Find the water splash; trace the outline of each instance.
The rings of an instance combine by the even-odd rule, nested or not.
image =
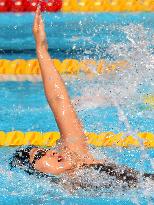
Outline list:
[[[78,110],[85,109],[89,109],[98,107],[109,106],[116,106],[119,120],[125,124],[126,130],[126,135],[134,135],[140,142],[143,146],[143,141],[137,137],[138,127],[134,130],[131,125],[128,118],[136,115],[142,117],[146,116],[147,118],[151,116],[154,117],[154,112],[152,109],[152,114],[147,110],[138,110],[137,108],[139,104],[143,104],[143,95],[148,94],[153,94],[150,91],[154,90],[154,56],[150,47],[151,43],[148,38],[148,28],[147,30],[141,25],[137,25],[131,24],[120,28],[122,32],[126,35],[126,43],[113,44],[108,48],[107,53],[110,55],[114,56],[115,59],[120,60],[127,60],[129,63],[129,70],[118,70],[111,75],[106,75],[93,79],[92,87],[90,87],[90,83],[87,81],[87,85],[82,90],[81,97],[76,98],[74,101]],[[152,166],[154,162],[142,145],[141,149],[141,165],[144,165],[144,160],[150,159],[151,164]],[[143,193],[147,198],[148,204],[152,203],[150,196],[148,196],[148,190],[153,190],[153,186],[150,182],[150,187],[144,184]],[[140,204],[138,198],[134,199],[132,197],[132,201],[136,204]],[[141,166],[142,168],[141,172],[144,172],[144,166]],[[146,87],[150,88],[146,92]],[[143,183],[142,179],[140,183]]]
[[[142,25],[138,25],[130,24],[130,25],[118,28],[125,34],[127,41],[124,43],[113,44],[106,50],[107,54],[114,56],[115,59],[120,60],[125,60],[129,62],[129,69],[125,70],[118,70],[112,74],[107,74],[96,78],[90,81],[86,81],[87,86],[85,83],[81,90],[81,97],[79,97],[74,100],[76,104],[77,109],[85,107],[89,108],[100,107],[105,105],[108,106],[113,105],[117,107],[119,112],[119,119],[124,119],[126,125],[129,130],[130,128],[125,114],[124,118],[123,111],[127,109],[133,116],[134,111],[137,115],[143,116],[149,112],[147,111],[143,111],[139,112],[135,109],[137,104],[143,104],[143,96],[146,92],[145,87],[148,87],[151,92],[154,87],[154,82],[153,78],[154,74],[154,56],[150,47],[150,43],[148,39],[148,28],[146,31]]]

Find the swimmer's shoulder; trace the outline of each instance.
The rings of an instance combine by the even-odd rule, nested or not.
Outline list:
[[[78,161],[78,164],[82,166],[83,165],[99,164],[104,164],[109,160],[106,158],[99,160],[94,157],[88,150],[88,152],[84,152],[81,150],[76,150],[78,151],[70,149],[68,146],[64,146],[62,147],[61,148],[62,152],[67,156],[69,156],[74,162],[74,159],[77,163]]]

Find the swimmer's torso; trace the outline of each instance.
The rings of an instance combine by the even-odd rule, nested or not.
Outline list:
[[[83,155],[78,154],[69,150],[66,148],[64,149],[63,150],[63,155],[72,162],[72,167],[66,172],[62,175],[62,182],[67,188],[68,189],[74,190],[79,188],[90,189],[100,188],[119,187],[134,187],[137,185],[138,179],[138,173],[133,170],[126,167],[118,166],[116,164],[112,163],[107,160],[97,160],[90,156],[92,155],[87,156],[83,154]]]
[[[70,188],[73,190],[80,188],[88,189],[109,188],[122,188],[122,189],[135,187],[139,184],[138,183],[139,178],[138,173],[133,170],[123,166],[116,166],[115,164],[109,163],[105,163],[103,164],[92,164],[86,165],[84,164],[78,168],[74,169],[74,172],[66,173],[63,176],[63,182],[67,187],[68,188],[72,187]]]

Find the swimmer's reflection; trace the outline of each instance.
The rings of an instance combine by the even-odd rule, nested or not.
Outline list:
[[[126,167],[121,167],[109,162],[108,159],[99,160],[95,159],[89,151],[87,143],[84,134],[82,125],[77,116],[68,94],[64,83],[61,77],[57,71],[50,56],[48,52],[48,47],[46,39],[46,34],[44,29],[44,25],[39,7],[38,6],[34,20],[33,31],[36,43],[36,50],[41,70],[42,79],[47,100],[51,109],[54,114],[61,136],[61,144],[57,150],[45,149],[36,147],[32,147],[22,148],[16,151],[11,162],[11,167],[20,166],[18,167],[23,168],[30,174],[36,173],[38,175],[44,175],[49,176],[50,174],[54,175],[53,180],[58,182],[60,178],[55,177],[58,176],[68,176],[74,187],[77,186],[85,188],[86,187],[98,187],[98,183],[89,183],[90,179],[85,182],[82,176],[87,177],[83,174],[85,169],[86,170],[96,171],[98,176],[102,178],[106,175],[102,175],[105,174],[109,177],[114,178],[117,183],[121,182],[128,185],[128,187],[132,187],[137,186],[141,176],[141,174],[134,170],[130,168]],[[149,178],[154,179],[154,176],[151,174],[142,174],[142,179]],[[91,180],[92,181],[96,180],[95,175]],[[110,182],[107,186],[113,185]],[[65,184],[67,181],[65,179]],[[102,183],[100,186],[104,185]]]

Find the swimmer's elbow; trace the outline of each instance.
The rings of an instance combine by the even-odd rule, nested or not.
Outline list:
[[[46,95],[47,99],[47,100],[49,104],[54,103],[60,106],[62,104],[66,101],[67,98],[63,96],[65,95],[61,94],[57,94],[55,95]]]

